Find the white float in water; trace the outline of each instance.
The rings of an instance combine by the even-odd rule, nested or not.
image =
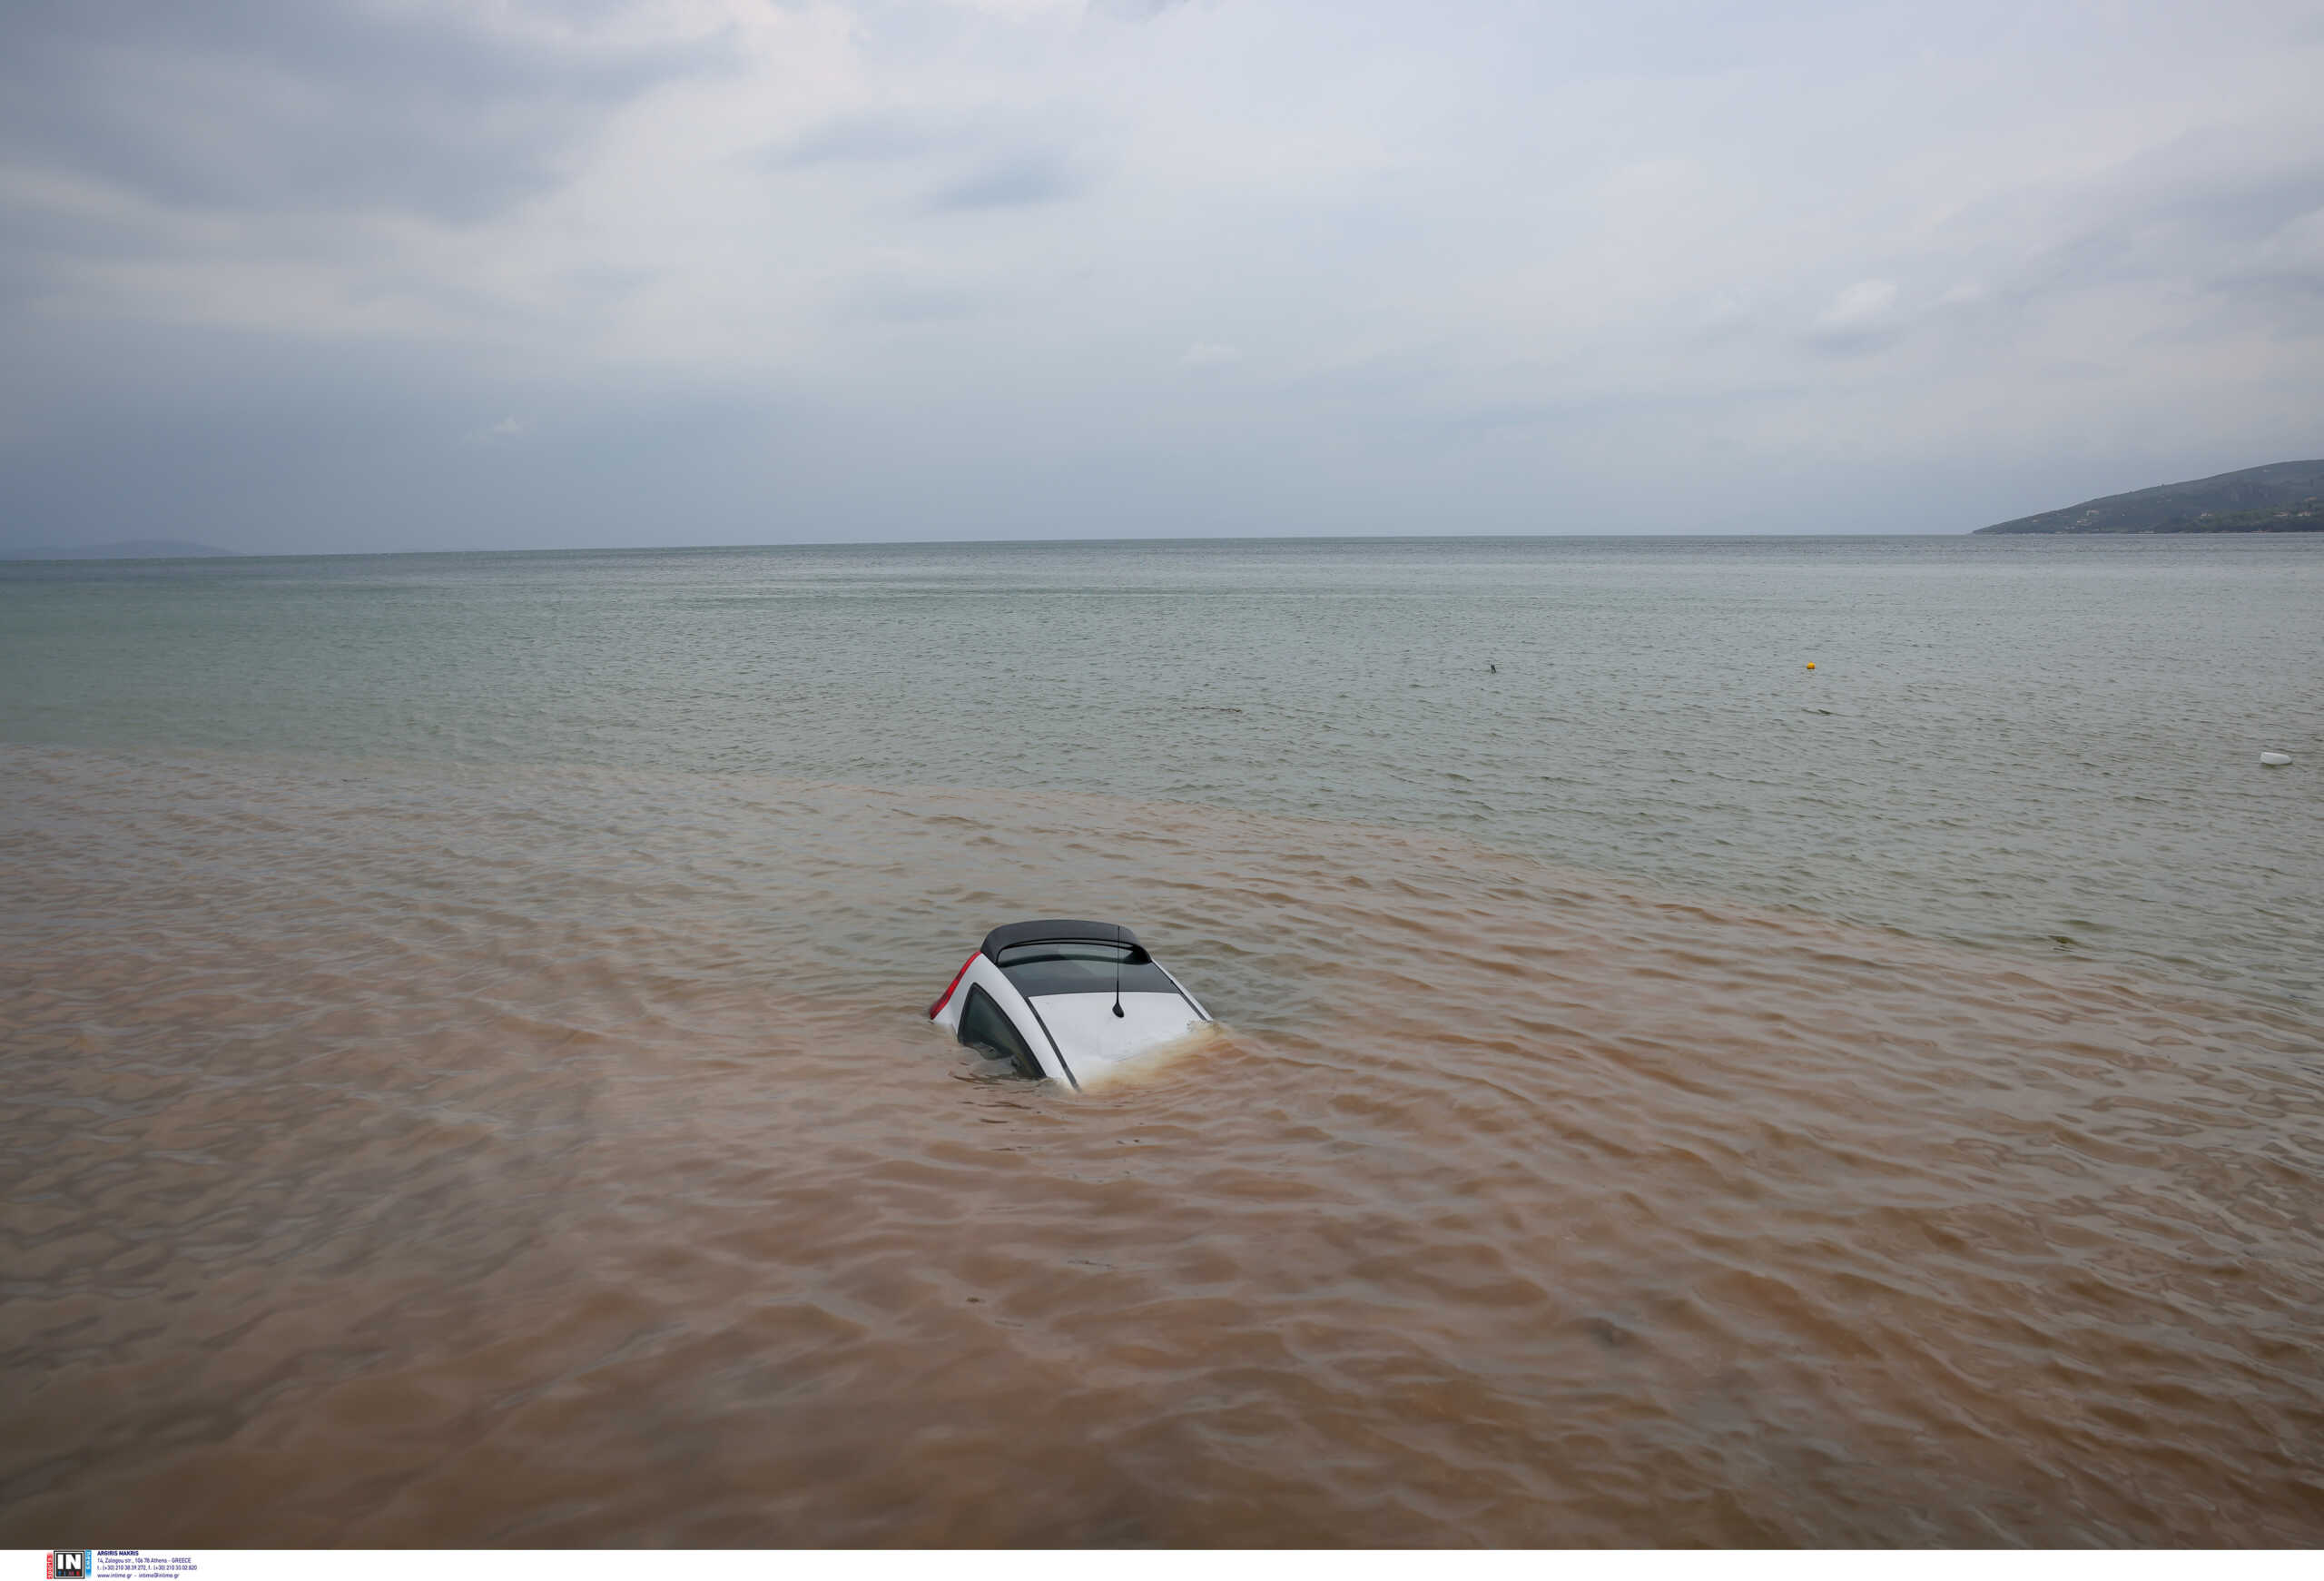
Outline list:
[[[2260,761],[2263,766],[2279,766],[2289,765],[2291,760],[2288,754],[2273,751],[2262,751],[2260,755]]]

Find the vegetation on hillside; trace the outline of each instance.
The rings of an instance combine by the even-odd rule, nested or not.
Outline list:
[[[2179,533],[2324,531],[2324,459],[2279,463],[2083,501],[2076,505],[1980,529],[1980,532],[2005,534]]]

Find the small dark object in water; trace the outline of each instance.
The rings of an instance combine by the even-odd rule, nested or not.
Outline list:
[[[1619,1349],[1630,1344],[1634,1337],[1630,1331],[1610,1319],[1601,1316],[1594,1316],[1585,1320],[1583,1327],[1592,1337],[1610,1349]]]

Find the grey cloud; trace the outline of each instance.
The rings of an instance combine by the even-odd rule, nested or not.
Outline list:
[[[1086,176],[1076,162],[1057,147],[1028,146],[1025,129],[988,114],[934,116],[881,112],[834,118],[811,129],[794,140],[763,151],[760,164],[773,173],[810,172],[831,167],[865,170],[933,162],[957,164],[965,157],[972,161],[965,170],[926,193],[922,207],[939,212],[1029,207],[1061,202],[1078,195],[1087,187]]]
[[[130,0],[15,0],[0,22],[0,152],[25,164],[99,177],[168,204],[242,210],[386,206],[456,221],[481,218],[555,182],[559,153],[609,111],[663,80],[716,68],[726,59],[723,41],[635,47],[601,44],[566,34],[517,39],[439,15],[389,13],[329,0],[203,0],[199,4],[146,4]],[[586,19],[606,9],[600,4],[559,11],[558,17]]]
[[[601,302],[624,299],[648,288],[665,277],[665,270],[591,265],[564,272],[559,278],[561,285],[576,295]]]
[[[2324,124],[2300,91],[2317,63],[2283,56],[2302,0],[2163,1],[2102,31],[2073,8],[1622,0],[1236,0],[907,5],[861,0],[0,0],[0,535],[202,538],[251,549],[1199,530],[1539,530],[1555,501],[1592,529],[1860,526],[1967,527],[2122,486],[2314,451],[2324,330]],[[460,236],[369,222],[384,210],[463,222]],[[731,66],[734,92],[655,92]],[[525,203],[568,179],[586,203]],[[685,17],[737,15],[732,43]]]
[[[927,206],[937,211],[971,211],[1041,205],[1070,199],[1083,191],[1084,182],[1068,163],[1057,154],[1043,152],[1015,154],[994,160],[956,183],[940,188],[930,195]]]
[[[763,164],[774,169],[807,169],[823,165],[883,163],[917,157],[937,149],[943,141],[936,128],[922,120],[892,112],[841,116],[818,125],[793,141],[769,148],[763,156]]]
[[[767,392],[640,381],[625,390],[502,380],[409,348],[353,347],[326,363],[290,345],[212,330],[158,331],[122,325],[101,338],[20,337],[15,348],[44,386],[35,443],[0,451],[0,545],[107,541],[169,523],[182,536],[259,554],[359,545],[438,548],[517,547],[547,523],[559,541],[578,544],[635,543],[657,522],[680,522],[690,541],[757,539],[797,530],[772,509],[776,469],[789,459],[784,407]],[[87,365],[94,351],[137,358],[143,378],[124,389]]]
[[[1866,356],[1895,343],[1905,331],[1905,318],[1897,311],[1898,289],[1894,282],[1884,279],[1867,279],[1855,282],[1837,293],[1814,321],[1805,340],[1811,349],[1840,356]]]
[[[911,281],[873,278],[862,282],[846,292],[840,308],[842,316],[862,321],[892,325],[929,324],[960,320],[972,315],[976,302],[964,291]]]
[[[2169,279],[2209,290],[2250,275],[2299,272],[2280,243],[2289,230],[2324,212],[2324,153],[2280,141],[2263,130],[2236,133],[2217,131],[2178,140],[2083,183],[2019,191],[1965,213],[1951,230],[1971,244],[1994,251],[1996,242],[2015,254],[1998,271],[2001,291],[2021,301],[2047,298],[2106,283]]]
[[[2260,301],[2273,308],[2285,325],[2298,332],[2324,333],[2324,214],[2319,214],[2309,227],[2306,244],[2270,245],[2254,250],[2250,257],[2222,272],[2212,283],[2240,298]]]
[[[2217,189],[2201,189],[2176,195],[2162,208],[2163,212],[2205,231],[2222,242],[2258,242],[2270,238],[2293,222],[2324,210],[2324,158],[2301,169],[2247,173]]]
[[[1904,30],[1894,9],[1841,0],[1807,0],[1775,7],[1750,0],[1632,0],[1623,5],[1567,6],[1546,11],[1555,35],[1554,48],[1542,52],[1565,68],[1656,78],[1709,75],[1747,67],[1850,53],[1877,53]]]
[[[2260,131],[2214,131],[2177,140],[2089,178],[2007,190],[1960,212],[1915,252],[1866,264],[1876,274],[1850,284],[1831,283],[1822,302],[1806,307],[1795,345],[1824,359],[1864,359],[1921,337],[1941,336],[1967,344],[2032,321],[2093,291],[2127,286],[2162,287],[2185,298],[2215,297],[2231,312],[2299,335],[2324,331],[2324,156]]]
[[[1149,21],[1187,4],[1189,0],[1089,0],[1089,11],[1093,14],[1135,22]]]

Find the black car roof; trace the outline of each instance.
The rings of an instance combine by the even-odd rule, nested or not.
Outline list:
[[[1115,944],[1138,948],[1138,940],[1128,927],[1115,924],[1069,919],[1044,919],[1005,924],[990,931],[980,944],[980,954],[993,959],[1000,950],[1018,944],[1053,942],[1085,942]]]

